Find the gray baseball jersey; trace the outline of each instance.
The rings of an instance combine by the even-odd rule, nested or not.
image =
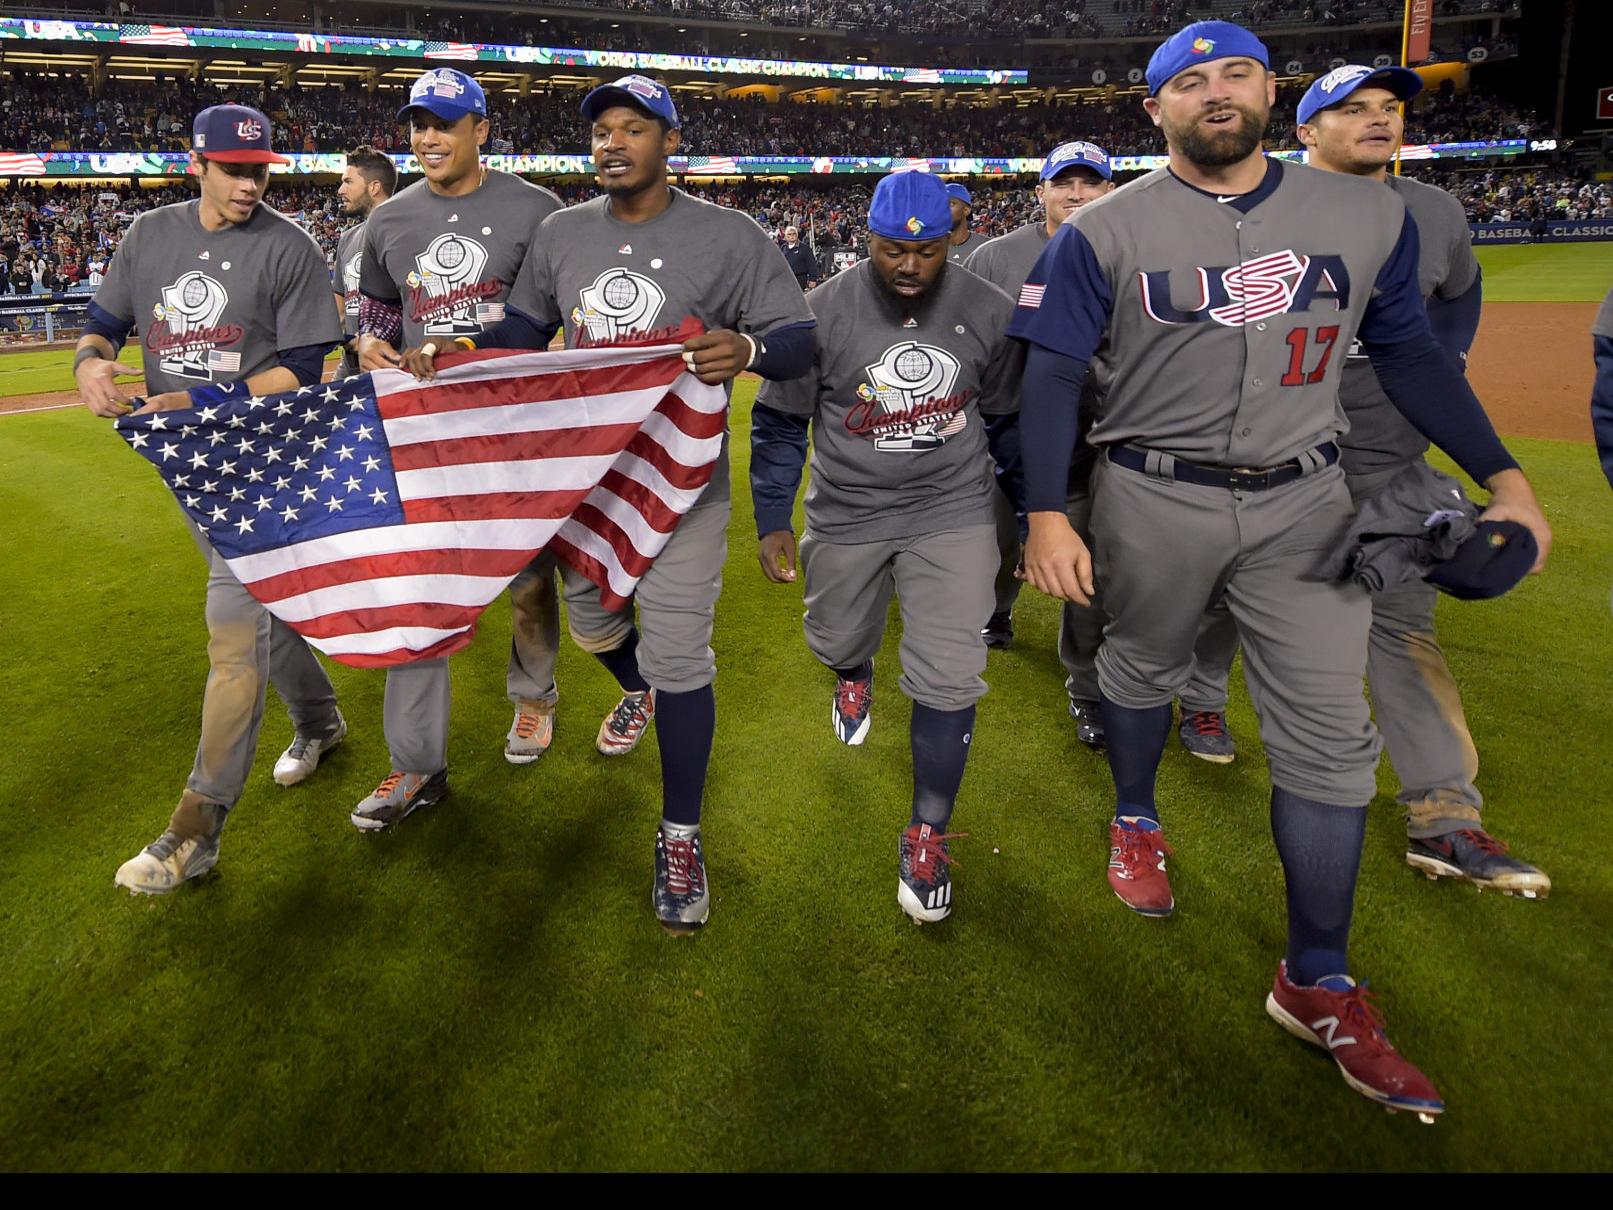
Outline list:
[[[325,257],[311,237],[292,221],[264,204],[245,222],[209,232],[201,225],[199,200],[166,205],[141,215],[132,223],[93,299],[98,306],[137,330],[144,352],[146,389],[151,394],[242,380],[276,365],[277,351],[340,343],[340,326],[332,308]]]
[[[1416,270],[1397,254],[1409,248],[1405,207],[1398,194],[1376,182],[1271,160],[1264,185],[1236,205],[1219,204],[1162,168],[1078,210],[1056,235],[1020,293],[1010,334],[1090,360],[1104,408],[1090,435],[1094,445],[1134,442],[1199,463],[1246,467],[1275,466],[1340,435],[1347,427],[1337,390],[1343,362],[1373,298],[1386,291],[1396,304],[1375,311],[1372,334],[1393,339],[1416,320],[1404,315],[1404,277]]]
[[[791,382],[765,382],[757,402],[783,413],[812,418],[811,482],[805,503],[809,531],[833,542],[856,543],[992,523],[992,472],[981,415],[1017,411],[1022,348],[1003,334],[1014,306],[1012,297],[964,269],[948,265],[936,287],[914,305],[897,301],[884,290],[866,261],[809,292],[806,297],[819,326],[814,372]]]
[[[670,205],[660,215],[643,222],[625,222],[612,216],[605,196],[551,214],[521,269],[507,303],[543,326],[563,324],[568,348],[584,341],[603,342],[676,326],[692,315],[709,330],[728,329],[760,334],[784,325],[812,322],[812,314],[779,246],[746,214],[695,198],[674,187]],[[723,457],[703,498],[710,500],[726,498],[729,488],[728,460]]]
[[[361,302],[360,273],[365,232],[367,221],[361,221],[343,232],[338,240],[332,272],[334,293],[343,298],[343,334],[349,339],[358,333]],[[358,372],[356,357],[349,353],[344,353],[338,377],[349,377]]]
[[[1611,290],[1600,305],[1591,330],[1593,336],[1613,337],[1613,290]]]
[[[1050,240],[1044,220],[1035,220],[1009,233],[986,241],[971,252],[964,264],[967,269],[1015,296]]]
[[[972,231],[962,244],[948,246],[948,261],[955,264],[963,264],[972,253],[989,241],[987,237]]]
[[[1371,473],[1399,466],[1423,455],[1429,442],[1394,406],[1383,391],[1367,357],[1355,341],[1345,366],[1340,386],[1340,398],[1350,429],[1341,441],[1343,467],[1352,475]],[[1450,301],[1466,293],[1477,279],[1479,267],[1471,245],[1471,232],[1463,205],[1441,189],[1408,178],[1390,176],[1387,183],[1401,198],[1417,225],[1420,240],[1419,287],[1423,297]]]
[[[375,210],[366,224],[360,267],[361,292],[388,302],[401,302],[405,344],[414,347],[435,336],[440,346],[457,336],[472,336],[500,321],[512,286],[544,219],[563,207],[554,193],[504,172],[488,171],[482,185],[467,195],[448,197],[432,192],[424,180],[404,189]]]

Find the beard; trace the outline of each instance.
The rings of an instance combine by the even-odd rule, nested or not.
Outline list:
[[[1198,119],[1174,130],[1166,130],[1168,140],[1179,148],[1184,158],[1205,169],[1226,167],[1247,158],[1260,144],[1270,119],[1269,110],[1257,111],[1230,105],[1229,110],[1238,116],[1238,121],[1223,128],[1206,130]]]

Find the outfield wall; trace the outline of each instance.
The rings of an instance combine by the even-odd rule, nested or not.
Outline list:
[[[1496,244],[1563,243],[1613,241],[1613,220],[1595,220],[1591,221],[1552,221],[1547,223],[1544,235],[1538,237],[1534,232],[1534,224],[1521,222],[1505,223],[1470,224],[1474,244],[1492,245]]]

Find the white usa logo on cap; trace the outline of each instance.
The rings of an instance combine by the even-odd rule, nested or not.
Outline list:
[[[1360,65],[1349,65],[1332,70],[1318,82],[1318,86],[1323,91],[1330,94],[1346,84],[1351,84],[1372,73],[1372,68]]]
[[[255,120],[248,119],[240,121],[235,124],[235,131],[238,138],[245,141],[259,141],[263,136],[263,126]]]

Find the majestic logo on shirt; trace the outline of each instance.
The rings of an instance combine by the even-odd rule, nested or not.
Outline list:
[[[350,317],[358,317],[360,310],[360,281],[362,261],[362,250],[354,254],[345,264],[342,271],[344,290],[344,306],[345,314]]]
[[[579,292],[579,304],[572,312],[573,327],[585,331],[592,343],[609,342],[651,329],[667,299],[664,290],[650,278],[621,268],[610,268]]]
[[[877,362],[864,368],[868,379],[857,388],[858,403],[849,410],[844,424],[850,433],[872,439],[875,450],[894,453],[923,452],[937,448],[968,423],[963,407],[971,392],[953,392],[961,367],[956,357],[945,349],[908,340],[888,347]]]
[[[504,305],[497,297],[504,292],[502,282],[482,278],[490,256],[482,243],[456,232],[437,236],[415,260],[416,268],[405,278],[410,288],[411,317],[429,335],[473,335],[504,318]]]
[[[153,306],[154,323],[145,332],[144,345],[151,353],[160,355],[160,369],[168,375],[212,381],[215,374],[235,375],[240,372],[241,356],[240,351],[224,351],[219,347],[239,343],[244,333],[242,325],[217,323],[228,303],[228,293],[220,283],[198,270],[191,270],[160,290],[160,301]]]
[[[1280,314],[1309,311],[1317,301],[1331,301],[1336,312],[1349,308],[1350,280],[1343,258],[1335,255],[1302,256],[1288,249],[1229,267],[1196,268],[1198,301],[1183,310],[1174,305],[1171,270],[1138,273],[1143,306],[1149,317],[1162,324],[1176,325],[1212,322],[1233,328]]]

